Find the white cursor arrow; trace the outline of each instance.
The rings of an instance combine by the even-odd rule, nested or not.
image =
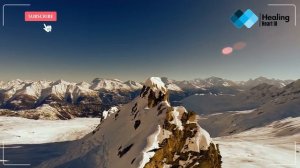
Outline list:
[[[44,24],[44,28],[43,28],[47,33],[48,31],[48,33],[52,31],[52,27],[53,26]]]

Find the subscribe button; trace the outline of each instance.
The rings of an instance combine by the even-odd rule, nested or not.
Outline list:
[[[56,22],[57,20],[57,12],[55,11],[26,11],[25,14],[25,21],[28,22],[44,22],[42,21]]]

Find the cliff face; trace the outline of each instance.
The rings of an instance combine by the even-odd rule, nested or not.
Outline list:
[[[214,168],[221,167],[221,157],[218,145],[216,145],[210,141],[209,134],[204,130],[197,124],[197,115],[191,112],[186,112],[184,108],[180,109],[176,108],[171,111],[167,111],[166,117],[162,128],[166,131],[169,131],[172,135],[165,139],[159,144],[159,148],[155,152],[154,156],[150,160],[145,166],[145,168],[162,167],[195,167]],[[179,114],[182,125],[181,129],[177,129],[175,124],[172,122],[174,119],[176,113]]]
[[[168,91],[160,78],[153,77],[146,80],[145,84],[140,94],[135,100],[121,108],[120,110],[106,118],[93,132],[82,139],[71,144],[69,150],[62,156],[50,161],[44,163],[39,167],[81,167],[92,168],[96,167],[105,168],[118,168],[122,167],[135,168],[144,168],[191,167],[218,168],[221,167],[221,159],[220,152],[217,145],[213,144],[208,133],[197,124],[198,116],[191,112],[187,112],[184,107],[171,107],[168,100]]]
[[[167,131],[170,131],[172,135],[159,144],[159,148],[156,150],[154,155],[146,165],[145,168],[162,167],[203,167],[214,168],[221,167],[221,157],[220,152],[218,146],[211,142],[208,137],[209,137],[208,133],[200,127],[197,123],[196,115],[194,113],[185,111],[181,114],[182,129],[176,129],[176,125],[172,124],[173,116],[174,111],[168,111],[167,116],[164,122],[163,129]]]
[[[214,168],[221,167],[221,157],[218,145],[213,144],[210,139],[209,134],[198,125],[198,117],[195,113],[191,112],[187,112],[184,107],[170,107],[169,104],[160,103],[164,101],[168,101],[168,92],[162,86],[161,90],[155,83],[148,86],[144,86],[139,97],[144,98],[148,95],[148,107],[153,107],[157,106],[158,115],[161,115],[164,110],[165,114],[164,124],[162,125],[162,129],[166,132],[168,131],[170,134],[169,138],[164,139],[159,145],[159,148],[155,149],[155,154],[145,166],[145,168],[162,167],[203,167]]]

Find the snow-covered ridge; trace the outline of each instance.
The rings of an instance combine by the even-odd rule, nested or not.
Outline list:
[[[112,167],[142,168],[163,167],[179,165],[185,167],[194,167],[198,165],[210,165],[217,168],[220,168],[220,157],[218,149],[212,142],[208,133],[198,125],[198,117],[196,114],[189,112],[183,107],[172,108],[166,98],[168,90],[160,78],[155,77],[147,79],[143,88],[139,96],[131,102],[123,106],[117,111],[109,114],[93,132],[82,139],[71,144],[67,154],[49,161],[44,162],[40,167],[48,168],[61,166],[77,168],[82,167],[88,168],[101,167]],[[159,92],[159,95],[153,94]]]
[[[124,82],[120,80],[116,79],[109,79],[97,78],[92,81],[90,89],[95,90],[102,90],[100,89],[109,90],[130,90],[139,89],[143,86],[139,83],[134,81],[130,81]]]
[[[289,84],[293,82],[293,80],[285,80],[273,79],[269,79],[265,77],[259,77],[255,79],[250,79],[247,81],[243,81],[238,83],[239,85],[248,87],[249,88],[254,87],[260,84],[264,84],[263,83],[270,85],[273,85],[280,88],[284,87]]]

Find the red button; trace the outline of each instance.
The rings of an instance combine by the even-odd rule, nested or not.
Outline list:
[[[25,21],[28,22],[41,22],[46,21],[53,22],[57,21],[57,12],[55,11],[26,11],[25,14]]]

